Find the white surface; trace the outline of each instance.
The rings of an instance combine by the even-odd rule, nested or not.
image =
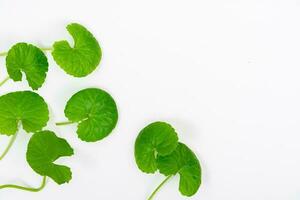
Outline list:
[[[133,144],[140,129],[154,120],[166,120],[175,126],[179,133],[180,139],[192,148],[201,160],[203,171],[203,184],[197,194],[189,199],[214,200],[280,200],[284,199],[296,200],[300,198],[299,182],[300,176],[300,125],[300,81],[299,76],[300,58],[300,30],[299,26],[300,4],[298,0],[188,0],[184,1],[174,0],[108,0],[64,0],[0,0],[0,16],[1,22],[0,51],[9,49],[11,45],[19,41],[29,42],[42,46],[49,46],[56,40],[69,38],[64,26],[71,22],[79,22],[88,27],[101,43],[104,55],[101,65],[93,74],[85,78],[77,79],[67,75],[49,58],[51,63],[45,85],[38,91],[46,100],[52,108],[52,117],[48,127],[69,140],[76,152],[74,157],[61,160],[72,167],[73,178],[69,185],[58,186],[53,181],[49,181],[46,188],[40,193],[31,193],[13,190],[0,190],[0,200],[40,200],[67,199],[144,200],[163,179],[161,175],[146,175],[137,169],[133,154]],[[54,121],[64,121],[63,109],[66,101],[75,92],[90,86],[102,87],[112,94],[117,102],[120,114],[118,126],[111,135],[102,141],[90,144],[79,141],[75,133],[75,126],[53,127]],[[41,178],[28,167],[25,160],[25,151],[29,136],[21,132],[15,145],[8,155],[0,164],[0,184],[9,183],[24,183],[34,186],[40,183]],[[186,199],[178,193],[178,179],[174,179],[162,188],[155,199],[166,200]],[[26,82],[16,83],[10,82],[0,88],[1,94],[11,91],[28,89]],[[0,58],[1,69],[0,78],[5,78],[4,58]],[[1,149],[7,144],[8,138],[1,135],[0,140]]]

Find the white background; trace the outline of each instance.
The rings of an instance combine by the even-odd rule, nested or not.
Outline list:
[[[0,190],[0,200],[45,200],[62,199],[117,200],[121,199],[136,200],[144,200],[165,177],[158,174],[148,176],[137,169],[133,153],[134,142],[139,130],[152,121],[161,120],[168,121],[177,129],[180,139],[194,150],[201,162],[203,170],[203,183],[197,194],[189,199],[214,200],[298,200],[300,196],[300,128],[299,124],[300,118],[300,36],[299,20],[300,16],[300,4],[298,0],[155,0],[148,1],[141,0],[0,0],[0,51],[6,51],[15,43],[21,41],[29,42],[44,47],[51,46],[55,40],[71,39],[64,27],[71,22],[78,22],[83,24],[94,34],[101,44],[103,51],[103,59],[99,68],[92,74],[85,78],[77,79],[67,75],[55,64],[49,54],[49,72],[44,86],[38,91],[51,106],[51,120],[47,127],[63,137],[67,138],[75,150],[75,155],[70,158],[61,159],[59,163],[64,163],[72,168],[73,178],[70,183],[60,186],[49,180],[45,189],[38,193],[32,193],[8,189]],[[55,127],[53,122],[65,120],[63,110],[66,102],[73,93],[88,87],[100,87],[111,93],[118,104],[120,116],[118,126],[108,138],[96,143],[86,143],[79,140],[75,132],[76,126]],[[0,162],[0,184],[9,183],[26,184],[37,187],[40,183],[41,177],[33,172],[27,164],[25,158],[26,145],[31,135],[20,131],[17,141],[5,159]],[[178,191],[178,176],[166,184],[158,194],[156,199],[165,200],[185,199]],[[17,83],[9,81],[0,90],[1,94],[11,91],[30,89],[25,81]],[[0,78],[4,79],[7,75],[3,58],[1,58]],[[10,139],[5,136],[0,136],[1,151]]]

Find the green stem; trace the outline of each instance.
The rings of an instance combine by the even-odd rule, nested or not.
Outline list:
[[[67,125],[75,123],[76,122],[69,121],[65,121],[67,122],[57,122],[56,125],[59,126],[63,125]]]
[[[43,51],[52,51],[54,49],[51,47],[47,47],[43,48],[39,48]]]
[[[15,185],[10,184],[2,185],[1,184],[0,189],[9,188],[19,189],[21,190],[33,192],[38,192],[40,191],[45,187],[46,183],[46,176],[44,176],[41,184],[38,188],[34,188],[26,187]]]
[[[173,175],[168,175],[170,176],[167,176],[165,180],[153,191],[151,195],[148,199],[148,200],[152,200],[155,195],[160,189],[172,176]]]
[[[11,140],[10,140],[8,145],[0,157],[0,160],[2,160],[8,152],[12,146],[17,136],[17,133],[16,133],[12,136]]]
[[[7,54],[7,52],[0,52],[0,56],[6,56]]]
[[[9,76],[7,77],[3,80],[0,82],[0,86],[1,86],[7,82],[10,78]]]
[[[54,49],[51,47],[47,47],[43,48],[39,48],[43,51],[51,51]],[[9,53],[7,52],[0,52],[0,57],[5,56]]]

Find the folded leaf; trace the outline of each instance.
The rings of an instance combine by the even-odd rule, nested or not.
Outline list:
[[[28,144],[27,150],[26,157],[28,163],[35,172],[43,176],[47,176],[53,179],[56,183],[61,184],[65,183],[70,181],[72,177],[72,173],[69,167],[53,163],[60,157],[69,156],[73,155],[73,150],[66,140],[58,137],[53,132],[49,131],[42,131],[33,135],[30,140]]]
[[[48,63],[47,58],[43,52],[37,47],[30,44],[24,43],[18,43],[12,47],[9,51],[6,58],[6,64],[7,70],[9,77],[15,81],[22,81],[22,72],[26,73],[26,77],[30,87],[35,90],[41,87],[45,80],[48,69]]]
[[[86,76],[95,70],[99,64],[102,56],[102,53],[98,42],[90,32],[86,28],[79,24],[73,23],[67,26],[68,31],[74,39],[74,47],[71,47],[67,41],[58,41],[53,44],[54,49],[52,53],[54,59],[59,66],[67,73],[73,76],[78,77],[82,77]]]

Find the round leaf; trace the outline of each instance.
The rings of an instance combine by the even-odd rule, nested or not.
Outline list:
[[[115,127],[118,119],[118,113],[116,104],[113,98],[106,92],[100,89],[94,88],[89,88],[80,91],[73,95],[67,103],[65,110],[65,115],[71,122],[79,122],[77,132],[78,136],[82,141],[92,142],[100,140],[109,135]]]
[[[67,41],[58,41],[53,44],[54,49],[52,53],[54,59],[59,66],[67,73],[73,76],[78,77],[82,77],[86,76],[95,70],[99,64],[102,56],[101,50],[98,42],[90,32],[86,28],[79,24],[73,23],[67,26],[68,31],[74,39],[74,47],[71,47]]]
[[[172,126],[164,122],[154,122],[144,128],[139,134],[136,140],[135,145],[135,159],[138,166],[141,171],[148,173],[153,173],[157,170],[157,166],[156,159],[157,155],[165,155],[169,154],[174,151],[178,143],[178,139],[177,134]]]
[[[73,150],[66,140],[58,137],[53,132],[49,131],[42,131],[33,135],[30,140],[28,144],[27,150],[26,157],[28,163],[35,172],[43,176],[47,176],[53,179],[56,183],[61,184],[65,183],[70,181],[72,177],[72,173],[69,167],[52,163],[61,157],[73,155]]]
[[[48,69],[48,63],[47,58],[43,52],[38,48],[30,44],[22,43],[18,43],[12,47],[9,51],[6,58],[6,63],[7,71],[11,79],[15,81],[22,81],[22,70],[25,74],[30,87],[35,90],[41,87],[45,80]]]
[[[201,182],[201,169],[200,164],[196,156],[185,144],[179,143],[176,149],[169,155],[163,156],[159,155],[157,159],[158,168],[161,173],[167,176],[170,175],[174,175],[178,173],[180,174],[179,190],[183,195],[187,196],[191,196],[195,194],[198,190],[200,186]]]
[[[47,123],[49,119],[49,114],[48,107],[43,98],[37,94],[33,92],[29,91],[22,91],[16,92],[9,93],[0,97],[0,134],[11,135],[15,134],[18,129],[18,123],[22,122],[23,129],[28,132],[33,132],[41,130]]]

